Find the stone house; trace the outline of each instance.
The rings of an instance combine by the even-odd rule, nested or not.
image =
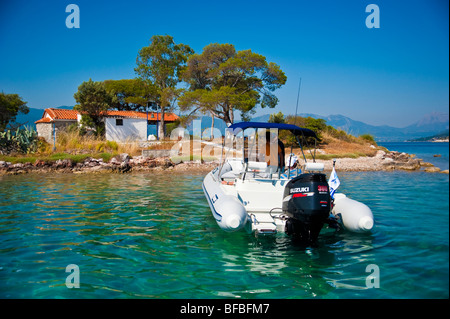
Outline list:
[[[43,137],[48,143],[52,143],[56,137],[55,133],[62,129],[66,128],[72,124],[77,124],[81,119],[81,115],[77,111],[73,110],[62,109],[52,108],[47,108],[44,112],[42,118],[35,122],[37,132],[39,137]]]
[[[107,111],[103,119],[105,123],[105,134],[106,140],[119,142],[132,141],[146,141],[148,138],[148,126],[158,124],[161,119],[161,113],[149,112],[125,111]],[[38,135],[43,137],[49,143],[53,143],[59,130],[66,128],[72,124],[78,124],[81,119],[81,115],[78,111],[74,110],[46,108],[41,119],[35,122]],[[177,120],[178,116],[172,113],[165,113],[164,119],[166,124],[171,123]]]

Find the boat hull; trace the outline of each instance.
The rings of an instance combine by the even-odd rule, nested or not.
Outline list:
[[[362,203],[347,197],[343,194],[337,192],[334,199],[334,205],[332,213],[341,223],[344,227],[346,229],[353,232],[361,233],[370,231],[373,227],[374,223],[374,218],[372,212],[368,206]]]
[[[247,181],[236,180],[232,182],[221,181],[218,167],[205,176],[202,187],[214,218],[221,229],[228,232],[232,232],[244,229],[249,233],[254,233],[258,235],[275,234],[279,232],[290,233],[286,222],[291,218],[280,208],[283,201],[282,191],[289,180],[274,182],[253,180]],[[345,230],[358,233],[368,232],[373,228],[374,222],[373,214],[369,207],[340,193],[336,193],[332,210],[328,214],[336,218]]]
[[[229,232],[237,231],[245,227],[249,217],[242,203],[235,197],[225,194],[217,180],[213,174],[214,171],[207,174],[203,182],[202,187],[213,215],[220,228]]]

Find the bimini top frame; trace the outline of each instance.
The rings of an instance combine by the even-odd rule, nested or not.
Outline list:
[[[305,163],[307,162],[306,157],[303,151],[302,143],[300,142],[299,137],[307,138],[308,137],[314,138],[315,144],[318,138],[314,131],[304,128],[299,127],[295,125],[290,124],[278,123],[254,122],[241,122],[230,125],[225,132],[235,137],[242,132],[249,128],[256,129],[270,129],[287,130],[291,132],[296,138],[298,144],[299,144]],[[315,161],[315,146],[314,148],[314,154],[311,153],[314,163]],[[221,166],[224,164],[221,158]],[[225,138],[223,146],[225,148]],[[289,170],[288,176],[290,176],[290,168]],[[292,154],[292,146],[291,148],[291,156]]]

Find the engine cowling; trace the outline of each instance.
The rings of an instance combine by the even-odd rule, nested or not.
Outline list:
[[[289,217],[286,223],[286,233],[297,237],[309,243],[313,243],[317,241],[318,236],[325,222],[329,216],[331,208],[330,206],[331,200],[326,175],[318,173],[311,173],[309,174],[302,174],[290,181],[285,187],[282,207],[283,213]]]

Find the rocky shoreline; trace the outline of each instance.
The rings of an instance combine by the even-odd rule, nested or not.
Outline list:
[[[379,150],[374,157],[360,157],[355,159],[351,158],[340,158],[336,159],[336,169],[342,171],[392,171],[396,170],[413,171],[422,171],[434,173],[439,172],[449,174],[448,170],[441,170],[430,163],[425,162],[421,159],[409,154],[392,151],[384,152],[386,151]],[[332,160],[325,161],[323,160],[317,160],[317,162],[323,162],[326,170],[332,170]]]
[[[108,163],[103,160],[89,157],[82,162],[75,163],[69,159],[51,161],[36,160],[33,164],[32,162],[11,164],[10,162],[0,161],[0,175],[12,175],[28,173],[45,173],[54,172],[79,174],[88,173],[126,173],[140,171],[167,172],[208,172],[218,165],[218,161],[206,162],[196,161],[175,163],[171,161],[170,157],[166,157],[152,158],[140,156],[131,157],[125,153],[113,157]],[[387,152],[379,150],[374,157],[346,158],[338,158],[336,161],[336,170],[341,171],[393,171],[395,170],[414,171],[439,172],[448,174],[449,170],[441,170],[433,165],[406,153],[400,153],[395,151]],[[325,164],[325,171],[332,171],[333,160],[316,160]]]

